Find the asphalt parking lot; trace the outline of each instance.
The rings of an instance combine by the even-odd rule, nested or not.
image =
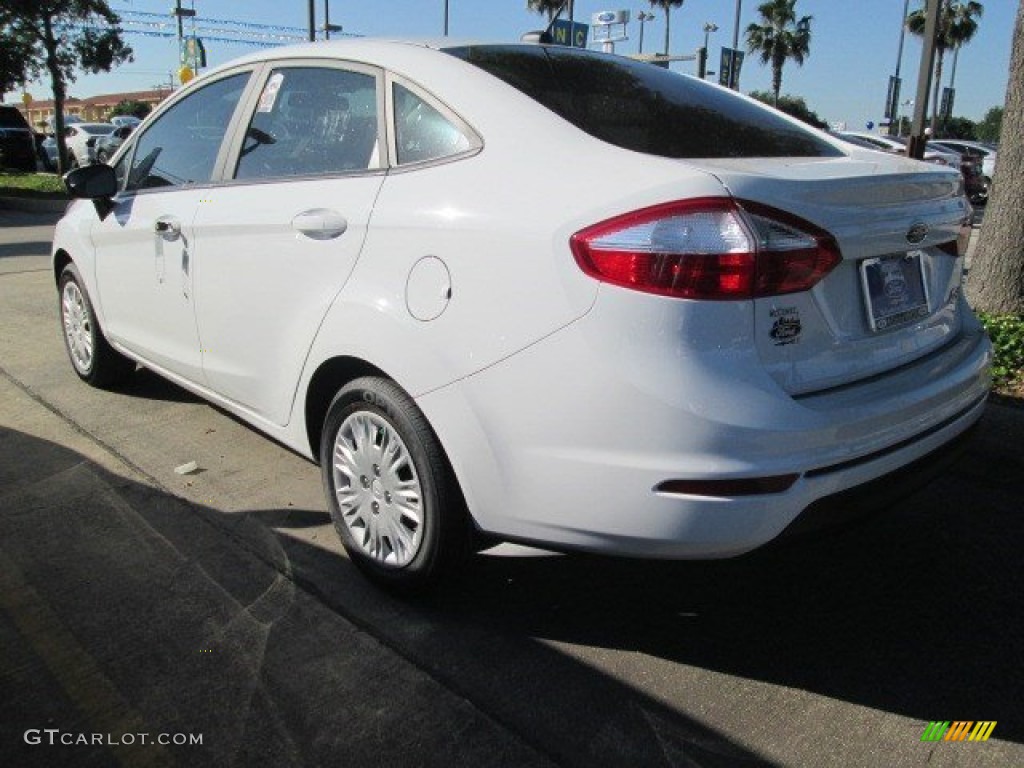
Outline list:
[[[476,557],[461,583],[419,602],[399,602],[368,585],[344,557],[323,506],[317,468],[198,399],[143,370],[120,392],[93,391],[75,378],[61,344],[48,254],[54,216],[0,210],[0,734],[2,762],[11,766],[203,765],[484,766],[1024,766],[1024,593],[1022,496],[1024,409],[992,404],[963,456],[946,475],[885,513],[831,534],[727,562],[644,563],[504,548]],[[929,721],[997,721],[987,742],[921,742]],[[200,471],[180,476],[173,469],[192,460]],[[199,735],[203,743],[173,743]]]

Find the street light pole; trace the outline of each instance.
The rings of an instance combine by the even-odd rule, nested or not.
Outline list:
[[[736,0],[735,20],[734,27],[732,45],[732,49],[738,49],[740,27],[741,7],[741,0]]]
[[[446,38],[449,34],[449,0],[445,0],[444,7],[444,17],[443,34]]]
[[[703,60],[699,77],[706,78],[707,70],[707,61],[709,57],[709,37],[710,33],[718,31],[719,27],[714,22],[706,22],[703,26],[704,33]]]
[[[316,38],[315,21],[315,9],[314,0],[308,0],[308,38],[310,42],[314,42]]]
[[[715,23],[711,22],[706,22],[703,27],[704,35],[704,47],[707,51],[709,44],[709,37],[710,33],[718,31],[719,27]]]
[[[652,21],[656,16],[652,13],[648,13],[644,11],[640,11],[637,16],[640,23],[639,44],[639,48],[638,53],[642,54],[643,52],[644,30],[645,22]]]
[[[904,5],[903,14],[901,18],[900,33],[896,66],[895,73],[895,78],[897,85],[893,86],[898,88],[904,44],[906,28],[906,22],[908,14],[909,4],[909,0],[905,0]],[[892,122],[890,122],[890,135],[898,135],[898,128],[894,131]],[[892,101],[898,105],[898,93]]]

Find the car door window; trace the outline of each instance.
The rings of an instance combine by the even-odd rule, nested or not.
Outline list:
[[[192,93],[160,115],[138,139],[127,174],[126,189],[130,191],[207,182],[211,180],[219,151],[228,125],[249,78],[249,72],[229,76],[210,84]]]
[[[415,93],[398,83],[393,83],[393,94],[397,163],[401,165],[429,161],[459,154],[473,148],[474,142],[468,133]]]
[[[377,79],[374,75],[337,68],[317,67],[293,67],[274,70],[268,77],[247,130],[236,168],[235,179],[311,176],[363,171],[379,166]]]

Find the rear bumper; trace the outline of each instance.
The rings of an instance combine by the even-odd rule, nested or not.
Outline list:
[[[722,338],[691,341],[683,334],[674,345],[644,328],[687,328],[687,318],[646,317],[639,327],[615,322],[616,317],[588,317],[487,370],[418,399],[448,453],[478,527],[495,536],[564,548],[651,558],[711,558],[735,556],[773,540],[803,514],[828,517],[826,500],[873,483],[913,464],[956,439],[980,419],[989,387],[990,344],[975,323],[943,349],[887,375],[818,395],[793,398],[775,385],[746,343],[729,343],[741,306],[727,304],[700,312],[721,312]],[[796,474],[796,480],[783,492],[726,497],[657,491],[667,481],[758,479]],[[665,302],[665,311],[686,313],[686,302]]]
[[[896,470],[868,482],[822,498],[814,502],[802,511],[780,534],[779,539],[786,539],[830,528],[887,508],[923,488],[950,468],[964,452],[977,427],[976,423],[966,430],[927,454]]]

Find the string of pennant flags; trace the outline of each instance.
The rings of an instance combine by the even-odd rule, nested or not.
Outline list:
[[[307,41],[307,31],[303,28],[280,25],[262,24],[226,19],[193,17],[189,27],[189,35],[200,36],[208,42],[223,42],[262,47],[269,47]],[[151,37],[168,38],[177,37],[177,21],[165,14],[152,13],[137,11],[120,11],[121,24],[124,31],[129,34]],[[363,35],[335,31],[335,36],[357,38]]]
[[[247,22],[228,19],[202,18],[196,16],[196,22],[202,21],[207,23],[231,25],[233,27],[263,31],[269,30],[278,32],[289,33],[302,36],[308,31],[303,28],[288,26]],[[145,19],[158,19],[170,25],[177,25],[175,21],[167,14],[126,10],[117,12],[124,22],[132,18]]]

